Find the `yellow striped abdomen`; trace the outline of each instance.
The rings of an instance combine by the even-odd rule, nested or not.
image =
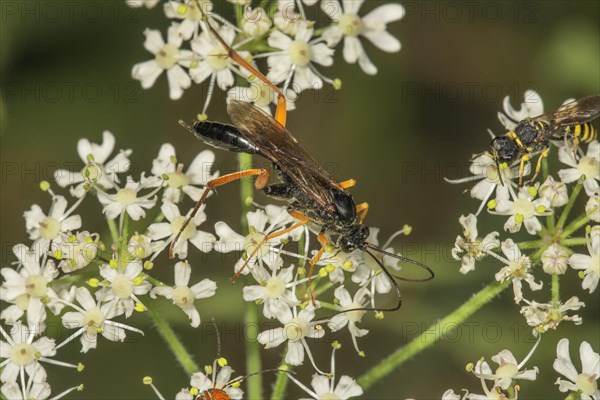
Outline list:
[[[588,143],[597,138],[597,132],[595,128],[589,123],[585,123],[583,124],[575,125],[572,129],[573,134],[576,141],[586,143]]]

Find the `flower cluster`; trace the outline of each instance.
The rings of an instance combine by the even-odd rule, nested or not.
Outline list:
[[[497,399],[504,400],[517,399],[521,387],[515,381],[532,381],[536,379],[539,371],[537,367],[524,370],[524,366],[534,353],[540,342],[541,335],[528,354],[522,361],[518,362],[512,353],[506,349],[491,358],[498,366],[494,371],[482,357],[476,364],[469,363],[466,369],[480,379],[482,387],[483,394],[470,393],[464,388],[462,396],[457,394],[451,388],[442,395],[442,400],[480,400]],[[594,351],[589,343],[584,341],[580,346],[581,374],[572,362],[569,351],[569,340],[564,338],[558,342],[556,350],[557,356],[553,365],[555,371],[567,378],[567,380],[558,377],[555,383],[561,392],[570,394],[568,398],[578,398],[588,400],[600,398],[600,390],[598,390],[598,380],[600,376],[600,355]],[[491,389],[486,381],[492,381]]]
[[[343,57],[347,63],[357,63],[366,74],[377,74],[377,68],[370,60],[362,44],[366,40],[385,52],[396,52],[400,50],[400,42],[387,31],[387,24],[403,18],[406,10],[399,4],[380,5],[363,16],[360,10],[363,1],[329,0],[318,1],[284,0],[262,2],[263,7],[252,7],[249,1],[215,2],[207,0],[171,0],[163,3],[164,15],[172,21],[165,39],[158,30],[146,29],[144,47],[153,55],[153,59],[134,65],[132,72],[133,78],[140,81],[143,88],[151,88],[162,73],[166,72],[171,100],[179,99],[193,83],[200,84],[208,82],[203,110],[199,118],[206,118],[206,112],[216,86],[227,93],[227,97],[252,102],[266,111],[275,99],[275,91],[255,77],[253,73],[233,62],[224,46],[209,29],[208,24],[217,31],[225,43],[236,51],[246,61],[278,86],[288,99],[288,108],[293,109],[293,101],[306,89],[321,89],[325,83],[339,90],[341,81],[326,76],[322,69],[333,66],[335,49],[343,42]],[[158,1],[129,1],[130,6],[154,7]],[[316,8],[311,14],[320,21],[308,19],[306,7],[315,7],[320,3],[321,15]],[[254,63],[266,58],[265,66]],[[235,23],[229,21],[228,15],[235,15]],[[241,83],[236,87],[236,76]]]
[[[207,219],[204,204],[193,218],[180,209],[192,209],[192,203],[201,197],[207,182],[218,175],[211,170],[215,155],[207,150],[200,152],[187,168],[178,161],[172,144],[163,144],[149,172],[141,172],[139,178],[129,175],[131,150],[121,150],[113,157],[115,137],[106,130],[100,144],[81,139],[76,148],[83,164],[79,172],[56,170],[54,178],[60,189],[69,190],[71,199],[55,192],[50,183],[44,181],[39,185],[50,198],[50,206],[34,205],[23,215],[31,243],[14,245],[15,265],[1,268],[0,300],[7,304],[0,313],[2,342],[2,391],[9,394],[18,389],[24,399],[33,396],[32,390],[51,394],[43,363],[52,363],[81,370],[83,366],[56,360],[58,351],[68,345],[79,342],[82,354],[100,347],[103,339],[122,343],[128,334],[144,335],[143,331],[125,322],[136,312],[159,318],[157,297],[168,299],[188,317],[191,327],[196,328],[201,324],[199,301],[217,294],[217,282],[206,278],[194,283],[189,258],[195,252],[238,253],[231,267],[231,274],[245,275],[239,295],[246,301],[260,304],[265,318],[278,321],[280,326],[262,331],[256,339],[267,349],[286,346],[285,364],[297,366],[309,361],[317,374],[312,385],[318,394],[328,373],[319,368],[311,350],[311,342],[324,337],[327,329],[333,332],[348,328],[355,349],[359,353],[358,339],[370,332],[360,326],[367,312],[364,308],[377,308],[378,295],[391,293],[392,286],[374,261],[359,250],[346,254],[329,245],[310,278],[314,286],[308,288],[311,232],[307,227],[286,229],[298,222],[282,207],[273,205],[259,206],[246,214],[248,233],[239,233],[222,221],[216,222],[212,233],[203,226]],[[77,213],[82,204],[88,207],[95,202],[106,219],[110,236],[90,231]],[[50,314],[59,316],[67,334],[57,338],[45,337],[45,322]],[[155,263],[163,269],[168,264],[174,271],[173,282],[162,282],[152,274]],[[229,381],[232,370],[223,367],[215,381]],[[399,267],[389,254],[379,261],[396,271]],[[391,239],[411,230],[407,226],[383,245],[389,252]],[[377,245],[378,229],[373,229],[368,241]],[[192,387],[203,389],[196,381],[208,378],[192,375]],[[357,384],[345,375],[341,383],[344,387]],[[164,261],[169,248],[178,260]],[[146,228],[136,231],[130,229],[131,221]],[[319,301],[312,304],[310,293],[317,293]],[[358,386],[347,393],[360,393]]]
[[[565,129],[560,140],[550,141],[548,148],[515,161],[512,165],[498,162],[493,154],[486,152],[473,157],[471,169],[473,176],[449,182],[454,183],[478,181],[470,191],[471,196],[481,202],[476,213],[460,217],[459,221],[465,231],[457,237],[452,254],[455,259],[461,261],[460,273],[465,274],[475,269],[476,263],[485,258],[499,261],[500,267],[494,278],[501,285],[512,284],[515,303],[521,306],[520,312],[536,336],[558,327],[562,322],[569,321],[577,325],[582,324],[582,318],[576,312],[586,305],[579,297],[595,294],[600,274],[600,219],[598,214],[600,197],[600,144],[595,140],[588,142],[587,149],[575,148],[570,130]],[[519,110],[514,109],[506,97],[504,104],[504,113],[499,113],[499,119],[508,132],[512,132],[520,121],[543,114],[542,100],[536,92],[529,91],[525,93],[525,101]],[[554,368],[576,383],[561,384],[560,391],[570,391],[593,396],[598,375],[589,375],[591,382],[586,388],[583,378],[579,379],[573,368],[555,367],[570,362],[562,341],[558,348],[559,357]],[[589,293],[567,295],[559,284],[562,276],[569,273],[578,275],[581,280],[581,288]],[[481,235],[477,225],[484,207],[501,228]],[[487,379],[490,375],[489,365],[478,363],[473,372]],[[554,174],[547,159],[555,154],[563,165]],[[508,386],[496,381],[497,393],[504,393]],[[532,293],[524,293],[524,282]],[[548,287],[547,295],[542,297],[543,287]],[[536,177],[531,171],[540,169],[540,174]],[[480,398],[475,395],[466,394],[465,398]],[[484,386],[486,396],[493,392]],[[583,369],[589,373],[592,363]],[[447,392],[450,399],[457,395]],[[511,393],[516,397],[517,389]],[[504,398],[514,398],[507,394]]]
[[[592,293],[597,289],[599,276],[600,225],[593,225],[600,221],[599,215],[600,144],[595,140],[588,143],[586,153],[581,148],[574,154],[572,142],[566,130],[565,139],[551,143],[550,154],[558,153],[558,158],[565,166],[553,176],[547,167],[546,158],[541,159],[541,176],[535,181],[529,182],[519,187],[518,182],[520,159],[513,165],[498,164],[491,154],[485,153],[473,158],[471,170],[474,176],[451,182],[456,183],[474,180],[481,180],[470,190],[471,196],[482,202],[477,213],[459,217],[459,221],[464,229],[463,235],[458,236],[452,253],[454,258],[462,262],[461,273],[465,274],[473,270],[476,262],[488,256],[500,261],[503,266],[494,276],[498,282],[513,281],[514,299],[517,304],[525,303],[521,310],[529,325],[542,332],[555,327],[562,321],[572,321],[580,325],[581,317],[567,313],[579,309],[585,304],[574,296],[564,302],[560,301],[558,290],[558,278],[572,270],[582,278],[582,288]],[[542,100],[536,92],[528,91],[525,95],[526,101],[519,110],[514,109],[506,97],[504,104],[504,113],[499,113],[499,119],[507,130],[512,131],[520,120],[543,114]],[[500,232],[494,231],[482,236],[478,233],[477,224],[478,216],[486,205],[489,215],[506,218],[501,228],[510,236],[500,242]],[[534,291],[540,291],[547,276],[552,277],[552,293],[550,302],[541,303],[523,295],[522,288],[524,282]],[[570,219],[582,191],[587,197],[584,208],[574,219]],[[532,168],[524,168],[523,174],[527,175]],[[529,240],[522,239],[525,232],[530,236]]]

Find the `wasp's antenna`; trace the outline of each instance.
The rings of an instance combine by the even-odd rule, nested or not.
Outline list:
[[[352,308],[353,309],[342,310],[329,315],[323,318],[325,320],[337,315],[350,312],[361,311],[388,312],[396,311],[400,309],[402,305],[402,297],[400,289],[394,277],[377,257],[367,249],[363,249],[379,266],[383,272],[387,277],[395,288],[397,295],[397,303],[395,306],[386,308],[374,307]]]
[[[228,386],[232,386],[231,385],[236,383],[241,382],[249,377],[257,375],[260,375],[269,372],[277,372],[289,374],[295,374],[293,373],[295,372],[282,369],[268,369],[248,374],[247,375],[235,378],[228,382]]]
[[[475,154],[474,153],[470,159],[470,161],[472,161],[481,156],[486,154],[488,152],[485,151]]]
[[[500,166],[499,158],[496,151],[494,150],[493,158],[494,158],[497,169],[497,172],[501,185],[504,186],[504,180],[503,182],[502,172]]]
[[[217,324],[213,314],[211,313],[210,315],[212,324],[215,329],[216,334],[217,346],[217,352],[216,357],[217,359],[221,358],[221,349],[222,351],[221,345],[221,341],[220,332]]]
[[[398,260],[416,265],[423,269],[427,271],[429,275],[427,278],[422,278],[418,279],[399,277],[393,275],[383,267],[382,263],[377,260],[375,256],[365,249],[378,263],[385,273],[389,277],[404,281],[413,282],[425,282],[434,279],[435,275],[432,269],[428,266],[421,262],[392,253],[379,248],[370,243],[366,243],[366,246],[371,249],[388,256],[398,259]]]

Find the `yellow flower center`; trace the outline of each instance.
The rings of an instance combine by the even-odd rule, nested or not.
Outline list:
[[[102,175],[102,171],[101,166],[93,162],[89,162],[89,163],[85,165],[81,172],[82,176],[87,180],[93,182],[97,181]]]
[[[523,219],[528,219],[535,215],[536,208],[532,202],[528,200],[518,198],[520,199],[515,200],[512,206],[512,213],[521,215]]]
[[[342,30],[345,35],[350,36],[358,36],[363,30],[361,19],[355,14],[342,14],[339,20],[338,25]]]
[[[268,254],[269,247],[266,241],[264,241],[265,235],[261,234],[257,232],[254,232],[245,237],[244,247],[248,256],[253,256],[258,258],[262,258]]]
[[[362,319],[362,318],[366,312],[367,311],[361,310],[355,310],[357,311],[352,311],[345,313],[345,314],[350,322],[359,323]],[[360,308],[363,307],[359,304],[355,302],[354,302],[345,308],[348,309]]]
[[[50,217],[46,217],[40,224],[40,232],[41,236],[45,239],[51,240],[55,238],[60,234],[61,224],[56,218]]]
[[[104,313],[97,307],[87,310],[84,315],[83,322],[83,327],[85,328],[87,335],[94,336],[103,330]]]
[[[518,366],[512,363],[508,363],[498,367],[496,371],[496,375],[500,378],[508,378],[512,379],[513,378],[517,375],[518,371]]]
[[[308,334],[308,325],[306,321],[302,319],[298,318],[294,318],[284,326],[285,337],[292,342],[300,340]]]
[[[266,297],[273,299],[281,297],[285,290],[285,283],[280,278],[276,277],[271,277],[273,278],[268,279],[265,287],[266,291]]]
[[[329,392],[319,397],[320,400],[340,400],[340,397],[335,394],[336,393],[330,392]]]
[[[251,88],[252,93],[251,94],[251,99],[256,105],[261,106],[268,106],[273,99],[273,90],[266,85],[262,82],[253,82]]]
[[[33,297],[40,298],[46,295],[48,289],[47,286],[48,282],[46,278],[42,275],[32,275],[27,277],[25,283],[26,291],[28,295]]]
[[[180,240],[184,241],[194,237],[196,234],[196,225],[191,221],[186,227],[180,236]],[[171,232],[176,235],[181,229],[186,219],[186,216],[177,216],[170,222]]]
[[[291,59],[292,63],[299,67],[303,67],[307,65],[310,61],[311,57],[311,51],[310,47],[308,43],[304,41],[296,40],[291,43],[288,50],[288,53]]]
[[[122,188],[117,192],[116,197],[116,201],[124,206],[128,206],[129,205],[134,204],[137,199],[137,194],[135,190],[128,188]]]
[[[177,47],[171,44],[167,44],[160,49],[157,53],[155,57],[157,63],[161,68],[166,70],[172,68],[177,62],[177,58],[179,51]]]
[[[215,71],[219,71],[224,69],[228,67],[231,63],[231,59],[228,57],[227,52],[221,45],[216,45],[208,54],[207,61],[211,69]]]
[[[36,352],[34,348],[31,344],[25,343],[19,343],[21,344],[16,344],[11,348],[9,357],[12,363],[21,366],[25,366],[31,364],[36,358]]]
[[[185,286],[176,286],[173,291],[172,296],[173,301],[181,308],[186,308],[193,304],[195,300],[195,295],[189,287]]]
[[[184,174],[181,172],[173,172],[168,174],[167,173],[168,178],[167,182],[169,186],[169,187],[176,188],[181,188],[188,185],[190,181],[188,177]]]
[[[128,278],[121,274],[120,274],[115,277],[112,283],[111,287],[115,296],[121,299],[125,299],[131,296],[133,292],[133,284]]]

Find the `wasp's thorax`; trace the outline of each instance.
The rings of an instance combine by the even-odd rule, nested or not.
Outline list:
[[[534,142],[541,130],[545,129],[545,125],[540,122],[534,123],[528,120],[522,120],[517,126],[514,131],[517,137],[525,147]]]

